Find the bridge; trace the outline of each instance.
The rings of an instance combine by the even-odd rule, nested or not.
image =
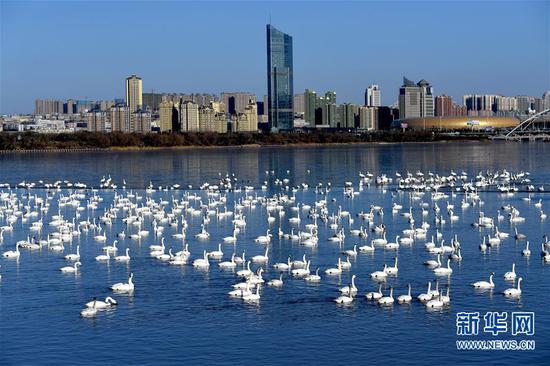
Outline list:
[[[550,112],[550,108],[549,108],[535,114],[524,120],[511,130],[506,133],[498,135],[492,137],[492,139],[499,140],[524,141],[534,141],[539,140],[546,141],[550,141],[550,120],[539,118]]]

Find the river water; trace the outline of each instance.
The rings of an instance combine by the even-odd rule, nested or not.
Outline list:
[[[312,269],[321,268],[322,281],[314,285],[285,275],[282,289],[263,287],[259,304],[247,304],[227,296],[232,284],[239,282],[233,272],[219,269],[215,260],[207,271],[195,269],[190,265],[172,266],[150,257],[148,247],[160,241],[152,235],[139,240],[119,239],[119,251],[130,248],[131,261],[127,264],[95,262],[103,244],[95,242],[91,230],[67,244],[63,254],[74,253],[78,244],[81,251],[81,274],[60,274],[59,268],[68,264],[58,252],[22,250],[19,261],[0,258],[0,364],[72,364],[141,364],[273,365],[298,363],[323,365],[398,362],[405,364],[471,364],[491,362],[497,364],[546,364],[550,353],[550,264],[544,264],[539,254],[543,234],[550,234],[549,220],[541,221],[535,203],[542,199],[542,210],[550,213],[549,193],[534,192],[529,202],[524,187],[519,185],[520,192],[507,196],[492,190],[480,192],[484,206],[461,208],[462,193],[437,203],[444,209],[448,200],[461,218],[440,228],[447,243],[456,233],[461,243],[463,262],[452,264],[453,276],[438,279],[442,289],[450,287],[451,305],[438,311],[430,311],[420,302],[383,308],[365,299],[364,294],[379,287],[368,275],[399,258],[399,274],[383,284],[384,293],[394,286],[396,295],[405,293],[410,282],[414,296],[426,291],[426,284],[437,277],[421,263],[434,257],[425,251],[422,239],[395,252],[377,248],[373,254],[359,254],[352,262],[352,268],[335,277],[324,276],[322,270],[334,266],[341,251],[365,242],[348,234],[342,246],[326,240],[335,232],[319,221],[319,246],[311,249],[273,235],[265,279],[279,277],[271,264],[306,255],[312,262]],[[203,182],[217,183],[221,175],[234,174],[236,186],[252,186],[254,191],[224,192],[229,210],[245,195],[263,197],[281,193],[294,194],[274,181],[287,178],[291,187],[306,183],[310,188],[295,191],[296,201],[310,204],[327,197],[329,213],[347,209],[355,220],[351,227],[359,228],[361,220],[354,215],[373,204],[383,206],[389,240],[409,226],[401,215],[392,215],[391,202],[401,203],[406,211],[411,204],[408,194],[371,185],[351,199],[342,194],[345,181],[358,187],[359,173],[388,174],[422,171],[443,174],[467,172],[472,179],[479,171],[529,171],[532,184],[550,191],[550,143],[462,142],[456,143],[253,148],[191,149],[129,152],[9,153],[0,155],[0,183],[8,183],[23,203],[29,192],[45,198],[43,183],[66,180],[98,187],[101,177],[110,177],[118,187],[117,195],[131,191],[154,200],[181,200],[187,192],[195,193],[208,203],[206,192],[198,189]],[[536,333],[531,336],[512,336],[510,330],[497,336],[481,333],[470,338],[457,336],[456,317],[457,312],[480,312],[482,316],[488,311],[536,313]],[[531,240],[532,257],[521,256],[526,242],[513,240],[514,226],[506,220],[499,224],[499,229],[512,235],[499,246],[481,254],[477,246],[490,231],[473,228],[481,210],[493,218],[505,203],[515,205],[527,221],[514,225]],[[247,223],[235,244],[222,244],[225,259],[246,249],[247,257],[264,253],[264,246],[253,241],[267,229],[267,211],[260,205],[243,208]],[[208,227],[211,239],[200,241],[192,236],[200,231],[201,218],[188,215],[188,242],[192,260],[217,247],[223,237],[232,235],[231,219],[218,220],[213,216]],[[457,351],[455,342],[460,339],[526,339],[536,341],[536,351]],[[101,312],[93,319],[81,318],[79,312],[91,298],[111,295],[119,301],[114,311]],[[54,194],[40,237],[56,230],[46,224],[59,212],[70,221],[75,215],[75,207],[58,207],[58,198],[71,192],[67,187]],[[514,261],[524,283],[521,299],[505,298],[500,292],[516,284],[502,279]],[[12,233],[4,233],[0,252],[13,249],[17,241],[27,239],[29,223],[18,219]],[[349,284],[352,273],[356,275],[359,294],[352,306],[338,306],[333,301],[339,294],[338,288]],[[114,190],[98,190],[103,199],[98,208],[82,210],[79,220],[98,218],[113,201]],[[112,283],[125,282],[132,271],[137,288],[132,295],[115,295],[108,289]],[[121,212],[106,231],[109,245],[121,230],[133,231],[122,222]],[[494,270],[496,289],[484,292],[474,290],[469,283],[487,279]],[[292,231],[288,218],[297,214],[285,205],[286,215],[271,226],[276,233],[279,223],[285,234]],[[164,233],[166,247],[181,250],[182,242],[171,237],[178,229],[167,226]],[[155,188],[179,183],[183,189],[146,193],[144,189],[151,182]],[[320,182],[334,187],[325,197],[313,189]],[[32,191],[13,187],[22,181],[37,183]],[[434,234],[433,214],[430,209],[428,238]],[[418,202],[412,203],[417,221],[421,219]],[[302,212],[301,228],[312,221]],[[421,201],[434,205],[428,192]],[[6,225],[6,217],[0,217],[0,226]],[[368,241],[376,236],[370,232]]]

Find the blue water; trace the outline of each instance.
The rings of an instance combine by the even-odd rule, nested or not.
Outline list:
[[[462,194],[449,198],[461,220],[441,228],[447,243],[456,233],[462,245],[463,262],[453,264],[453,276],[440,278],[440,287],[450,286],[451,305],[439,311],[428,311],[421,302],[384,308],[365,300],[364,294],[378,288],[368,275],[399,256],[399,274],[384,285],[385,294],[392,285],[396,295],[405,293],[408,282],[412,284],[413,296],[426,291],[426,283],[436,276],[421,263],[433,257],[425,251],[423,239],[395,252],[378,247],[373,254],[359,254],[348,271],[337,277],[324,276],[318,285],[285,276],[282,289],[262,287],[260,304],[247,304],[227,296],[232,284],[239,282],[233,272],[219,269],[213,260],[208,271],[193,268],[190,264],[178,267],[150,258],[148,246],[159,241],[152,234],[140,241],[118,239],[119,254],[130,247],[130,264],[95,262],[103,244],[93,241],[93,231],[74,239],[61,255],[44,249],[34,252],[23,250],[19,261],[0,259],[0,364],[151,364],[266,365],[298,363],[323,365],[398,362],[405,364],[471,364],[491,362],[497,364],[544,364],[550,353],[549,265],[544,264],[539,255],[543,234],[550,233],[549,221],[540,221],[534,203],[541,197],[544,211],[550,213],[549,193],[534,193],[530,203],[521,199],[528,195],[524,191],[508,197],[492,190],[480,193],[486,215],[495,217],[502,204],[513,204],[527,220],[515,226],[531,240],[531,258],[521,256],[526,243],[513,240],[513,226],[505,220],[498,227],[512,236],[484,254],[477,249],[483,235],[489,233],[471,226],[477,219],[480,207],[461,208]],[[155,200],[181,199],[186,191],[199,194],[207,202],[206,192],[197,189],[204,182],[217,183],[220,174],[234,173],[239,185],[255,186],[253,192],[222,192],[227,198],[227,207],[246,195],[270,196],[280,193],[293,194],[272,182],[277,178],[289,178],[291,186],[332,182],[333,188],[327,197],[330,214],[340,207],[351,212],[357,229],[361,221],[354,215],[375,203],[384,207],[389,240],[408,226],[404,217],[391,214],[391,191],[371,185],[352,200],[343,195],[343,182],[352,181],[357,189],[359,171],[377,174],[424,170],[448,175],[451,170],[468,172],[471,177],[484,170],[530,171],[534,186],[545,184],[550,192],[550,144],[540,143],[471,143],[225,149],[125,152],[33,153],[0,155],[0,183],[78,181],[97,187],[102,176],[111,176],[120,189],[124,178],[128,189]],[[457,351],[455,318],[459,311],[532,311],[536,313],[536,335],[513,338],[509,332],[494,339],[535,339],[536,351]],[[348,235],[343,246],[326,241],[334,232],[319,221],[319,246],[312,249],[274,236],[264,279],[279,277],[271,264],[307,254],[312,262],[312,269],[334,267],[340,252],[363,240]],[[247,257],[264,253],[264,246],[253,242],[254,237],[265,234],[268,216],[264,207],[245,208],[247,228],[239,234],[236,245],[223,244],[224,260],[246,249]],[[205,250],[215,250],[222,238],[232,233],[231,218],[218,221],[213,215],[208,228],[212,238],[201,242],[192,236],[200,230],[201,218],[188,215],[188,241],[193,260]],[[101,300],[111,294],[120,304],[113,310],[99,313],[95,319],[80,318],[79,312],[95,295]],[[524,279],[521,299],[506,299],[500,292],[515,285],[501,278],[515,261],[517,274]],[[339,295],[338,288],[349,283],[352,274],[356,274],[359,294],[352,306],[340,307],[332,301]],[[30,223],[18,219],[11,234],[5,233],[0,252],[13,249],[16,241],[26,239]],[[82,271],[77,276],[59,273],[59,268],[68,264],[62,255],[74,252],[80,244]],[[136,291],[131,295],[113,295],[108,286],[117,282],[126,282],[130,271],[135,275]],[[86,209],[78,221],[100,216],[113,201],[114,191],[99,190],[104,200],[95,211]],[[44,221],[43,237],[55,229],[46,225],[58,211],[58,197],[69,193],[65,187],[55,195]],[[496,287],[492,292],[477,292],[468,284],[485,279],[494,270]],[[296,201],[311,204],[322,197],[312,188],[296,191]],[[146,194],[144,189],[151,182],[156,186],[178,183],[185,189]],[[108,245],[126,225],[120,219],[125,216],[121,211],[111,227],[107,227]],[[171,237],[177,230],[167,226],[164,235],[167,248],[181,250],[182,242]],[[295,215],[287,205],[281,225],[285,233],[292,229],[287,219]],[[408,209],[410,202],[408,193],[396,193],[394,200]],[[65,218],[74,218],[75,208],[66,206],[59,209]],[[15,189],[20,201],[26,203],[27,190]],[[44,198],[47,190],[36,188],[29,192]],[[417,225],[421,220],[417,201],[414,206]],[[310,222],[303,211],[301,227]],[[492,339],[492,335],[481,335],[472,339]],[[428,218],[433,233],[433,211]],[[433,205],[428,193],[422,200]],[[269,189],[259,189],[265,180]],[[145,228],[151,231],[149,218]],[[438,203],[444,210],[445,200]]]

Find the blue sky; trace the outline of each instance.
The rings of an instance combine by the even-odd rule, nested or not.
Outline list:
[[[448,94],[460,100],[464,93],[498,93],[508,95],[525,94],[539,96],[550,87],[550,1],[365,1],[343,2],[321,1],[284,2],[113,1],[109,2],[91,1],[57,1],[13,2],[0,0],[0,113],[32,112],[35,98],[111,99],[124,96],[124,77],[134,73],[143,77],[144,91],[173,92],[196,92],[249,91],[261,95],[266,94],[266,68],[265,25],[268,21],[294,37],[294,81],[296,94],[308,88],[321,92],[335,89],[338,102],[362,102],[365,86],[376,82],[381,86],[383,104],[395,102],[403,75],[413,80],[426,79],[434,86],[436,94]]]

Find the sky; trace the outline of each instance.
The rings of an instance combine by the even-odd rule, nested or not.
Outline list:
[[[261,96],[267,93],[265,25],[269,22],[294,38],[294,93],[301,93],[307,88],[323,93],[328,90],[336,90],[338,102],[363,103],[365,88],[372,83],[380,84],[383,104],[395,103],[403,76],[415,81],[426,79],[432,84],[436,95],[448,94],[461,103],[463,93],[486,93],[541,96],[544,91],[550,89],[550,1],[295,1],[289,2],[237,1],[12,1],[0,0],[0,113],[32,113],[35,99],[111,99],[124,97],[124,79],[133,73],[142,77],[144,92],[189,92],[219,93],[225,91],[247,91]]]

